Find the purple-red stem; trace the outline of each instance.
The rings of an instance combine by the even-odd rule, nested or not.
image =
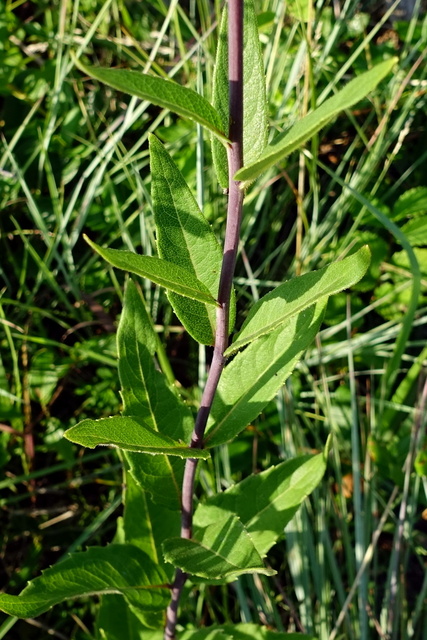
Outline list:
[[[226,229],[218,294],[219,307],[217,311],[215,340],[213,358],[197,416],[191,443],[191,448],[203,448],[204,433],[214,397],[225,362],[224,353],[228,345],[230,301],[239,240],[243,200],[243,194],[239,182],[233,181],[233,176],[243,165],[243,0],[228,0],[228,59],[229,81],[229,144],[228,151],[229,192]],[[192,534],[193,505],[194,483],[198,460],[190,458],[186,460],[182,490],[182,504],[181,537],[189,539]],[[185,573],[177,569],[171,591],[171,601],[167,610],[164,640],[174,640],[180,596],[187,577]]]

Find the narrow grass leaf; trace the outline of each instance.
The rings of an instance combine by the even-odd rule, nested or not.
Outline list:
[[[198,506],[194,516],[194,525],[204,527],[224,518],[228,514],[236,515],[249,533],[257,551],[263,557],[283,533],[285,527],[292,518],[303,501],[314,489],[323,477],[326,467],[326,455],[322,453],[313,456],[307,455],[286,461],[259,474],[251,476],[223,492],[210,497],[206,502]]]
[[[109,593],[122,594],[130,605],[143,611],[158,611],[166,608],[169,597],[165,573],[143,552],[135,546],[112,544],[106,547],[93,547],[84,552],[73,554],[65,560],[44,571],[41,576],[34,579],[24,589],[19,596],[0,594],[0,609],[9,615],[25,618],[35,617],[48,610],[54,605],[68,599]]]
[[[118,356],[118,365],[124,416],[137,416],[154,430],[175,440],[189,444],[194,423],[190,409],[182,402],[175,389],[170,387],[164,375],[156,369],[154,358],[158,342],[143,300],[134,283],[130,279],[126,285],[122,313],[117,334]],[[132,474],[138,484],[150,493],[154,501],[171,509],[179,509],[181,501],[181,489],[183,473],[183,461],[167,456],[144,456],[142,461],[140,455],[127,451],[125,455],[131,468]]]
[[[268,129],[268,118],[264,66],[259,37],[255,6],[253,0],[244,0],[243,25],[243,80],[244,86],[243,109],[243,156],[245,165],[255,162],[261,154],[267,143]],[[215,66],[213,89],[213,104],[220,116],[223,130],[228,132],[229,124],[229,90],[228,67],[228,3],[225,3],[221,22]],[[225,147],[217,138],[212,138],[212,144],[213,162],[219,183],[224,189],[229,186],[227,154]]]
[[[292,279],[280,285],[257,302],[251,309],[240,331],[236,336],[232,344],[225,352],[226,356],[233,354],[247,344],[260,337],[276,329],[294,315],[314,304],[321,298],[335,294],[356,284],[364,275],[369,267],[371,254],[368,246],[363,246],[354,254],[340,261],[327,266],[317,271],[314,271]]]
[[[124,270],[149,279],[155,283],[188,298],[212,305],[217,306],[217,303],[210,293],[206,286],[190,273],[183,268],[156,257],[139,255],[132,252],[101,247],[84,236],[87,243],[102,257],[114,267]]]
[[[332,97],[327,100],[319,107],[300,120],[289,130],[280,135],[269,145],[265,149],[257,161],[246,165],[235,174],[234,179],[243,182],[245,186],[256,178],[269,168],[286,157],[314,135],[341,111],[349,108],[367,96],[391,70],[397,62],[397,58],[392,58],[377,65],[373,68],[350,81],[345,87]]]
[[[137,417],[121,416],[114,416],[97,420],[87,419],[67,430],[64,435],[69,440],[77,444],[90,448],[97,446],[111,446],[130,451],[142,453],[171,455],[183,458],[191,458],[208,459],[210,456],[209,452],[198,449],[194,450],[150,428],[144,421]]]
[[[233,515],[229,515],[203,528],[195,528],[193,539],[171,538],[163,543],[164,559],[188,573],[209,579],[220,579],[240,575],[244,573],[262,573],[266,575],[272,575],[277,572],[266,568],[249,535],[237,517]]]
[[[148,101],[157,106],[168,109],[182,117],[190,119],[211,131],[216,136],[225,142],[229,141],[222,127],[220,116],[211,104],[202,96],[191,89],[182,86],[171,80],[129,70],[111,69],[87,66],[78,61],[77,65],[82,71],[91,77],[117,90]]]
[[[150,156],[152,180],[152,196],[154,216],[157,233],[157,246],[160,257],[169,263],[183,269],[204,285],[210,293],[213,299],[217,297],[222,258],[222,250],[208,222],[203,215],[182,175],[170,156],[155,136],[150,135]],[[216,320],[216,310],[211,304],[207,305],[196,301],[189,305],[188,299],[171,291],[168,296],[176,314],[186,329],[197,341],[207,345],[213,345]],[[235,303],[233,295],[231,311],[232,319],[235,315]]]
[[[237,355],[225,368],[220,380],[217,393],[214,400],[205,438],[205,446],[210,447],[225,443],[231,440],[255,419],[288,378],[304,351],[309,345],[319,330],[327,300],[322,298],[314,305],[292,317],[286,327],[280,327],[269,334],[262,336]]]

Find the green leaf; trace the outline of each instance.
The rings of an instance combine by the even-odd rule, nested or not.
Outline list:
[[[37,616],[64,600],[91,595],[100,595],[108,593],[122,594],[130,605],[137,610],[148,612],[161,611],[167,606],[170,594],[166,584],[166,577],[163,571],[153,563],[151,559],[139,549],[130,545],[120,545],[112,544],[106,547],[93,547],[84,552],[73,554],[67,559],[42,572],[41,576],[34,579],[24,589],[18,597],[0,593],[0,609],[9,615],[25,618]]]
[[[377,65],[372,69],[351,80],[345,87],[332,97],[327,100],[319,107],[296,123],[291,129],[278,136],[271,144],[267,146],[258,160],[252,164],[247,164],[235,174],[234,179],[242,181],[244,186],[254,180],[262,173],[297,149],[329,122],[341,111],[349,108],[367,96],[391,70],[397,62],[397,58],[392,58]]]
[[[97,446],[110,446],[134,452],[156,454],[172,455],[184,458],[208,459],[210,455],[208,451],[192,449],[154,430],[138,417],[122,416],[115,416],[97,420],[87,419],[68,429],[64,435],[67,439],[77,444],[90,448]]]
[[[194,528],[193,539],[171,538],[164,542],[163,547],[165,560],[191,574],[210,579],[221,579],[229,577],[236,577],[244,573],[262,573],[266,575],[274,575],[275,571],[266,569],[250,537],[237,517],[230,515],[203,528]]]
[[[146,422],[150,427],[172,439],[189,443],[194,424],[190,409],[181,400],[174,389],[169,386],[165,377],[156,369],[154,358],[158,341],[145,307],[144,302],[134,283],[129,279],[125,289],[123,313],[120,320],[117,337],[119,359],[118,364],[123,402],[123,416],[137,416]],[[181,490],[183,471],[183,461],[165,455],[147,456],[126,452],[125,456],[128,460],[133,476],[141,487],[150,492],[154,501],[171,509],[181,509]]]
[[[125,469],[124,513],[122,518],[124,538],[126,543],[137,546],[149,556],[157,566],[161,566],[169,581],[173,582],[173,571],[171,565],[164,563],[161,546],[164,540],[174,535],[180,536],[181,514],[178,510],[173,511],[153,502],[149,493],[140,487],[129,470]]]
[[[179,510],[181,506],[181,490],[184,467],[184,460],[175,456],[157,455],[151,456],[125,451],[124,454],[129,466],[132,475],[139,486],[149,493],[157,506],[161,506],[171,510]]]
[[[91,77],[115,89],[148,101],[153,104],[170,110],[180,116],[192,120],[206,128],[223,141],[228,142],[227,136],[222,129],[221,120],[218,113],[207,100],[193,90],[182,86],[173,81],[130,70],[108,69],[83,65],[80,61],[76,62],[77,66],[85,73]]]
[[[227,624],[210,627],[205,631],[217,629],[221,630],[226,634],[231,636],[235,640],[317,640],[313,636],[299,633],[290,633],[278,632],[269,630],[265,627],[251,623],[239,623],[235,625]],[[179,636],[179,640],[199,640],[199,636],[195,635],[200,631],[188,631]]]
[[[206,286],[202,283],[190,273],[181,267],[156,257],[148,256],[143,256],[127,251],[104,248],[97,245],[84,235],[86,241],[98,254],[115,267],[149,279],[155,283],[188,298],[212,305],[218,306],[216,301],[209,292]]]
[[[303,501],[313,490],[323,477],[326,467],[326,455],[322,453],[314,456],[306,455],[286,461],[259,474],[251,476],[223,492],[208,498],[204,504],[199,504],[194,515],[194,525],[204,527],[214,523],[233,513],[238,517],[249,534],[259,554],[263,557],[283,533],[285,527],[292,518]]]
[[[302,275],[280,285],[257,302],[251,309],[240,331],[236,336],[232,344],[225,352],[226,357],[234,353],[250,342],[274,330],[294,315],[307,308],[325,296],[329,296],[352,286],[361,279],[369,267],[371,254],[368,247],[364,246],[354,254],[340,261],[327,266],[319,270]]]
[[[222,250],[208,222],[204,217],[182,175],[161,143],[152,135],[150,139],[150,153],[152,180],[152,195],[154,215],[157,232],[157,244],[160,257],[191,274],[197,281],[202,282],[210,293],[213,299],[217,298],[222,259]],[[176,314],[188,332],[200,343],[210,345],[214,344],[214,334],[216,322],[216,308],[196,301],[189,304],[189,300],[171,291],[168,296]],[[235,314],[234,294],[231,303],[231,332]]]
[[[179,640],[233,640],[234,635],[225,632],[222,626],[220,627],[209,627],[202,629],[192,630],[186,631],[179,635]]]
[[[255,162],[261,154],[267,143],[268,133],[268,108],[266,96],[264,64],[260,45],[255,7],[253,0],[244,0],[243,49],[244,90],[243,105],[243,156],[245,165]],[[213,95],[213,104],[220,116],[224,131],[228,131],[229,125],[229,92],[228,69],[228,3],[224,3],[214,74]],[[227,153],[225,147],[218,139],[212,138],[212,145],[213,160],[219,183],[224,189],[229,186]]]
[[[392,214],[392,218],[395,222],[407,217],[417,217],[427,213],[427,187],[419,186],[420,187],[415,187],[404,192],[398,199],[394,205]]]
[[[194,421],[189,407],[185,405],[174,388],[169,385],[164,375],[156,368],[154,358],[158,342],[142,298],[134,283],[130,279],[126,285],[122,312],[117,335],[119,376],[123,401],[123,414],[140,418],[153,429],[175,440],[181,440],[189,444],[194,425]]]
[[[98,640],[153,640],[158,636],[158,640],[162,640],[162,632],[149,631],[147,628],[146,619],[142,622],[140,612],[138,616],[132,607],[130,607],[125,599],[119,595],[102,596],[100,606],[98,611],[96,627]],[[157,614],[159,617],[157,627],[160,628],[163,622],[163,611]]]
[[[309,345],[317,333],[321,323],[327,299],[320,299],[317,304],[290,318],[285,328],[281,327],[251,343],[243,352],[238,353],[230,363],[225,367],[218,386],[218,390],[213,403],[205,440],[205,446],[210,447],[225,443],[231,440],[255,419],[288,378],[303,352]]]
[[[310,13],[309,15],[310,4],[311,0],[291,0],[287,4],[287,12],[291,15],[298,20],[302,22],[308,22]]]
[[[190,629],[180,632],[177,637],[177,640],[318,640],[310,635],[298,633],[289,633],[272,631],[262,626],[252,623],[239,623],[234,625],[234,624],[215,625],[204,628]],[[101,636],[100,640],[122,640],[124,637],[127,640],[163,640],[163,631],[151,631],[147,630],[141,631],[141,635],[127,635],[125,630],[120,636],[119,629],[120,621],[113,620],[114,609],[113,608],[110,617],[113,628],[116,627],[117,633],[111,636]],[[123,611],[123,616],[127,615],[124,610],[119,609],[118,617],[121,617],[120,611]],[[126,630],[130,627],[127,625]]]
[[[410,220],[403,226],[401,230],[406,236],[408,241],[412,246],[416,247],[423,246],[427,245],[427,216],[421,216],[423,217],[415,218]]]

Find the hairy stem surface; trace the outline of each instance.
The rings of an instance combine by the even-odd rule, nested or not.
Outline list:
[[[204,433],[214,397],[225,363],[224,352],[228,345],[230,300],[239,239],[244,194],[240,187],[240,183],[233,180],[233,176],[243,165],[243,0],[229,0],[228,7],[229,104],[229,139],[231,143],[228,150],[229,190],[226,230],[218,295],[219,308],[217,312],[215,340],[213,357],[197,417],[191,443],[191,448],[203,448]],[[193,503],[194,483],[198,460],[190,458],[186,460],[182,490],[182,504],[181,537],[189,539],[192,534]],[[185,573],[177,569],[171,591],[171,601],[167,610],[164,640],[174,640],[180,596],[187,577]]]

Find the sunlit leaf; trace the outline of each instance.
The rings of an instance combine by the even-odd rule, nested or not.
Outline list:
[[[267,146],[257,161],[249,164],[245,162],[245,166],[236,173],[233,179],[242,181],[244,186],[254,180],[270,167],[282,160],[312,137],[341,111],[349,108],[367,96],[392,69],[398,58],[392,58],[381,63],[350,81],[346,86],[316,109],[300,120],[287,131],[275,138],[272,143]]]
[[[166,108],[180,116],[191,119],[206,128],[223,141],[227,141],[227,136],[222,128],[221,121],[218,113],[206,99],[191,89],[185,87],[171,80],[142,73],[136,71],[87,66],[78,61],[77,66],[85,73],[91,77],[115,89],[148,101],[155,105]]]
[[[113,266],[148,279],[157,284],[188,298],[212,305],[217,306],[217,303],[210,293],[206,286],[190,273],[183,268],[156,257],[139,255],[135,253],[128,251],[105,248],[97,245],[84,235],[86,242],[101,256]]]

